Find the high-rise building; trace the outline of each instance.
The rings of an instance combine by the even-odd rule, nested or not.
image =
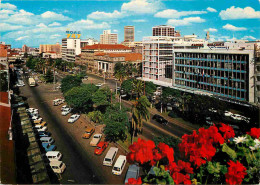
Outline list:
[[[117,44],[118,42],[118,35],[115,33],[111,33],[111,30],[105,30],[104,29],[103,34],[100,35],[100,44]]]
[[[235,102],[241,103],[245,102],[254,103],[260,103],[260,53],[259,49],[260,43],[253,43],[242,41],[238,41],[234,43],[228,42],[209,43],[202,39],[197,39],[195,34],[184,37],[144,37],[143,42],[143,63],[142,76],[144,80],[154,82],[155,84],[169,87],[192,93],[215,96]]]
[[[153,36],[170,36],[174,37],[175,35],[175,28],[171,26],[165,25],[159,25],[161,26],[156,26],[152,28],[153,30]]]
[[[52,45],[50,44],[41,44],[39,48],[39,53],[48,52],[57,52],[55,53],[60,54],[61,52],[61,45],[58,43]]]
[[[62,39],[62,58],[64,61],[71,62],[75,62],[76,55],[77,55],[81,54],[80,39],[73,39],[69,38],[66,38]]]
[[[22,52],[27,53],[29,51],[29,47],[25,45],[23,45],[22,48]]]
[[[135,38],[135,31],[134,26],[125,26],[124,29],[124,42],[134,42]]]

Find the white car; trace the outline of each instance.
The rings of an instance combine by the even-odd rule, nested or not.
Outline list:
[[[237,114],[232,114],[231,117],[232,118],[236,120],[237,120],[241,121],[242,119],[241,115]]]
[[[39,119],[39,115],[37,114],[33,115],[31,118],[34,122],[34,120],[38,120]]]
[[[90,141],[90,145],[93,146],[97,146],[97,145],[100,141],[102,137],[102,134],[96,134],[92,137],[94,138]]]
[[[61,111],[62,111],[67,108],[70,108],[66,105],[64,105],[61,107]]]
[[[38,122],[43,121],[43,118],[39,117],[38,118],[33,120],[35,122],[40,121]]]
[[[47,127],[45,126],[37,125],[33,128],[35,129],[39,132],[43,132],[42,131],[44,132],[47,131]]]
[[[213,108],[209,109],[210,112],[217,113],[217,110]]]
[[[232,115],[233,115],[233,113],[228,111],[225,111],[224,115],[228,117]]]
[[[68,123],[73,123],[77,120],[79,119],[80,115],[76,114],[74,114],[68,119]]]
[[[71,108],[65,108],[62,112],[61,114],[64,116],[68,115],[71,111]]]
[[[100,87],[104,84],[101,83],[96,84],[97,87]]]
[[[63,173],[66,168],[65,162],[64,164],[62,161],[51,161],[50,164],[50,166],[54,172],[54,173],[58,173],[59,174]]]
[[[20,87],[25,86],[24,82],[23,84],[18,83],[16,86]]]
[[[29,108],[25,110],[30,113],[36,112],[39,112],[38,109],[34,108]]]

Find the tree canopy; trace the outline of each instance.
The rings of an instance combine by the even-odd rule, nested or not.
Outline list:
[[[111,92],[109,88],[107,87],[103,88],[101,88],[96,91],[93,96],[93,101],[96,106],[106,106],[110,104],[111,98]]]
[[[156,85],[152,82],[145,82],[145,95],[148,96],[152,96],[153,94],[156,90]]]
[[[68,91],[74,87],[79,87],[81,85],[82,81],[79,77],[75,76],[68,75],[67,77],[66,75],[66,77],[62,79],[61,84],[61,91],[64,93]]]

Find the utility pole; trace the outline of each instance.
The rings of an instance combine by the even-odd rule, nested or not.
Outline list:
[[[54,91],[55,89],[56,77],[55,79],[56,75],[55,77],[55,62],[54,64],[54,70],[53,68],[54,76],[54,83],[53,81],[54,85]]]

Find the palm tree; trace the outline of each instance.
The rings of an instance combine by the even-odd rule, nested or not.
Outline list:
[[[138,99],[143,93],[144,89],[144,85],[142,81],[134,79],[133,81],[133,85],[132,85],[133,87],[133,91],[136,95],[137,94]]]
[[[41,71],[43,74],[44,72],[45,64],[45,60],[41,59],[38,59],[37,64],[37,69]]]
[[[134,138],[137,132],[141,132],[142,131],[143,123],[143,119],[147,121],[150,117],[149,109],[150,103],[147,98],[147,97],[143,95],[138,99],[137,97],[136,101],[134,101],[132,108],[132,116],[131,131],[132,133],[131,138],[131,142],[133,145]]]

